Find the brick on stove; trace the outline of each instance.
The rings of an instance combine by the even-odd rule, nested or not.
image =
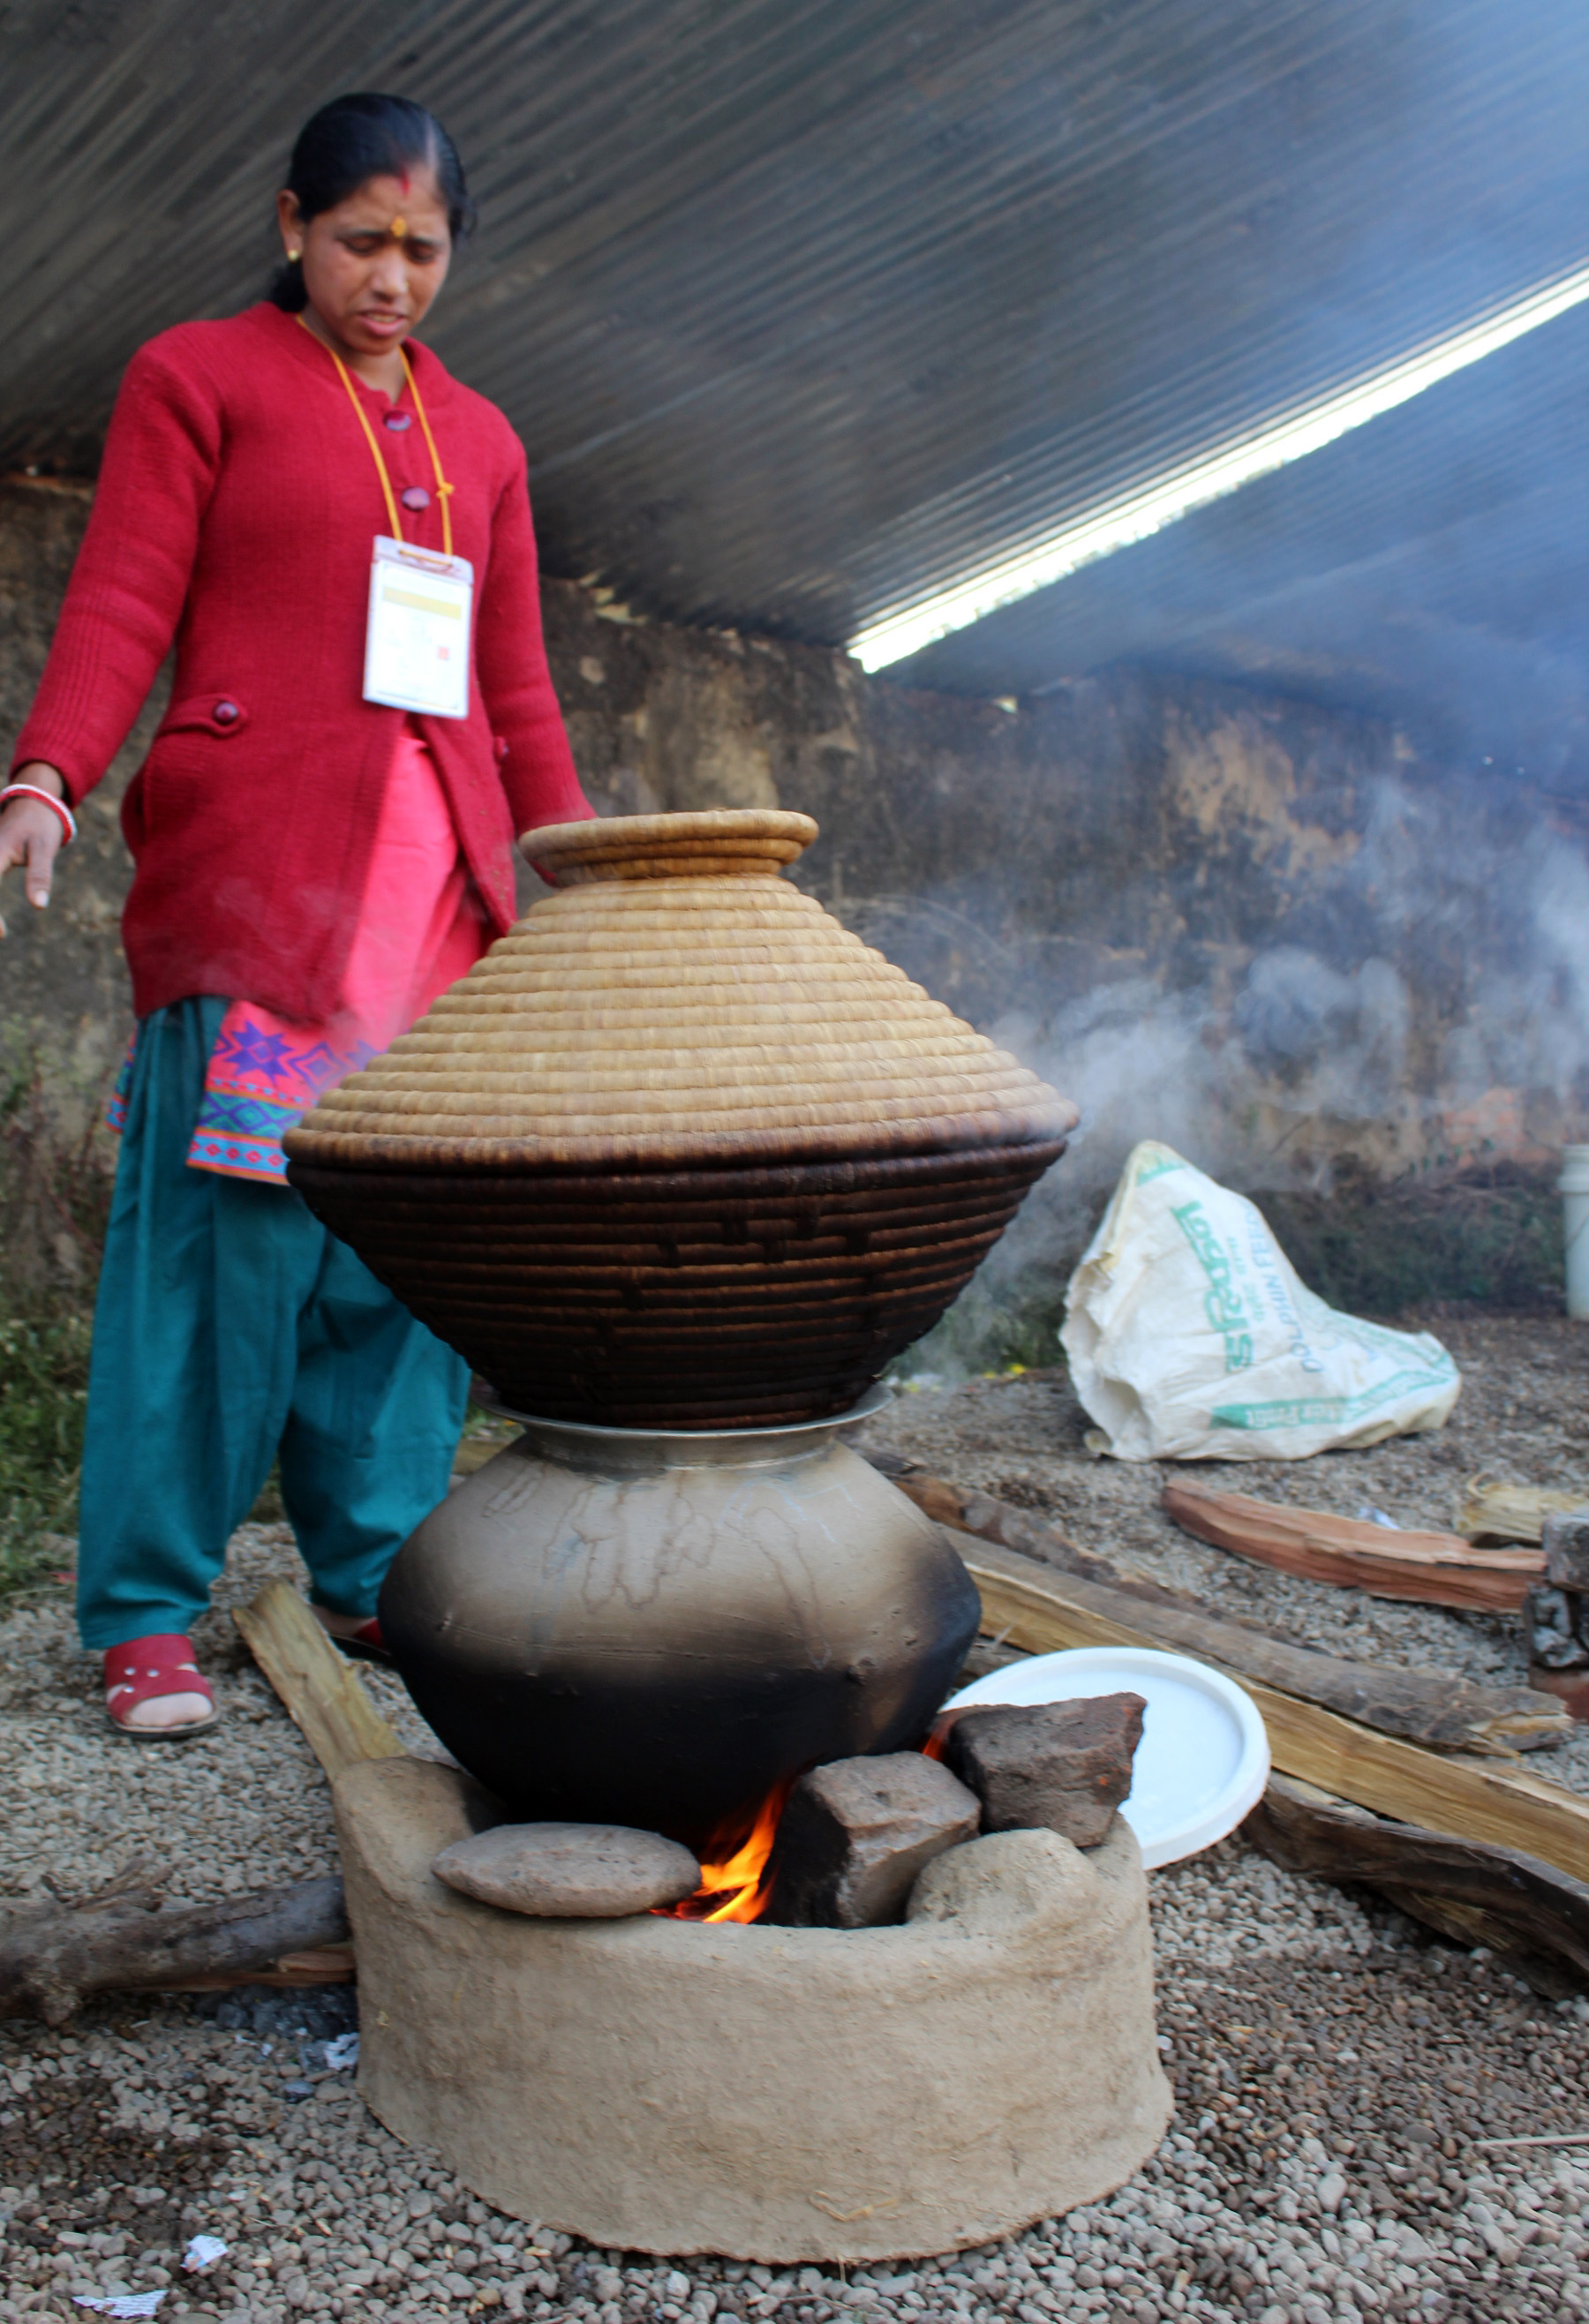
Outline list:
[[[982,1800],[984,1829],[1049,1828],[1084,1849],[1101,1843],[1119,1806],[1131,1789],[1133,1754],[1141,1735],[1145,1702],[1139,1694],[1124,1692],[1037,1706],[991,1705],[961,1711],[948,1733],[947,1763]]]
[[[916,1752],[849,1758],[811,1770],[795,1785],[780,1820],[773,1891],[766,1918],[781,1925],[860,1928],[901,1922],[918,1874],[936,1857],[978,1834],[979,1802],[944,1766]]]
[[[1547,1582],[1557,1588],[1581,1593],[1589,1592],[1589,1506],[1574,1511],[1548,1515],[1543,1521],[1542,1538]]]

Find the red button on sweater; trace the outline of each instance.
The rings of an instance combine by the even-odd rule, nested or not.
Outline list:
[[[137,867],[123,924],[138,1013],[201,992],[250,1000],[292,1018],[322,1021],[335,1013],[387,775],[404,715],[361,698],[372,540],[390,528],[371,453],[328,352],[291,317],[266,304],[224,321],[189,324],[162,334],[134,356],[115,406],[92,513],[41,687],[12,763],[42,760],[60,769],[74,803],[99,779],[131,726],[174,640],[178,661],[171,706],[125,802],[122,823]],[[474,564],[476,594],[468,719],[421,718],[471,873],[499,931],[513,916],[513,834],[587,816],[544,657],[523,450],[500,410],[451,377],[430,351],[411,345],[410,355],[452,493],[454,550]],[[394,489],[434,484],[421,429],[379,435]],[[405,537],[439,549],[441,515],[437,503],[404,519]],[[358,384],[373,420],[389,409],[385,397]]]

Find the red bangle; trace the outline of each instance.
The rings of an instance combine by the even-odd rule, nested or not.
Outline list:
[[[68,844],[78,836],[77,822],[70,808],[63,800],[42,788],[23,783],[14,783],[0,791],[0,809],[14,798],[26,797],[41,800],[52,808],[62,821]]]

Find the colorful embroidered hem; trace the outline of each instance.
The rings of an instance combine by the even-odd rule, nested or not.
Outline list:
[[[377,1053],[369,1043],[356,1038],[336,1041],[321,1028],[298,1026],[254,1003],[234,1001],[228,1006],[208,1062],[199,1117],[185,1159],[189,1167],[273,1184],[285,1184],[286,1162],[281,1139],[321,1095]],[[107,1125],[118,1132],[124,1128],[135,1033],[107,1110]]]
[[[322,1028],[296,1026],[254,1003],[235,1001],[227,1008],[207,1071],[200,1111],[186,1158],[189,1166],[236,1176],[284,1184],[287,1167],[281,1139],[324,1093],[377,1054],[370,1044],[355,1037],[337,1042]]]

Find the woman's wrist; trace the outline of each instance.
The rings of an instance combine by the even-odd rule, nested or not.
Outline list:
[[[54,797],[64,801],[68,796],[65,779],[58,769],[45,761],[32,761],[20,767],[7,779],[7,787],[14,784],[51,792]]]
[[[69,844],[79,835],[76,819],[64,797],[53,789],[19,779],[0,788],[0,812],[12,806],[31,806],[59,824],[63,842]]]

